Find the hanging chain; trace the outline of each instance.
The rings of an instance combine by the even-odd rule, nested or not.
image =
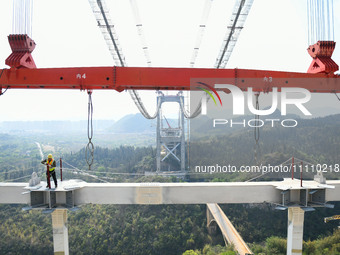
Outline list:
[[[2,87],[0,84],[0,97],[2,95],[8,90],[9,86],[4,90],[6,91],[2,91]],[[5,69],[2,69],[1,73],[0,74],[0,80],[2,76]]]
[[[254,136],[255,140],[254,153],[254,158],[256,163],[258,164],[258,162],[260,155],[260,148],[259,144],[260,132],[260,116],[256,114],[255,115],[255,121]],[[259,101],[258,99],[260,94],[261,93],[257,92],[255,94],[256,105],[255,106],[256,110],[259,110]]]
[[[338,96],[336,92],[334,92],[335,95],[340,102],[340,97]]]
[[[92,95],[92,91],[88,91],[89,98],[88,101],[88,123],[87,127],[88,139],[89,141],[86,147],[85,153],[86,161],[89,167],[89,170],[91,170],[91,167],[93,163],[94,155],[94,146],[92,142],[93,132],[93,120],[92,122],[93,116],[93,112]]]
[[[2,87],[0,87],[0,96],[1,96],[8,90],[9,86],[5,89],[6,90],[2,92]]]

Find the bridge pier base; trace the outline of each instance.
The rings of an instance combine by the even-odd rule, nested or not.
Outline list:
[[[305,211],[303,210],[299,207],[290,207],[292,208],[288,208],[288,219],[287,240],[287,255],[302,255],[303,239],[304,216]]]
[[[69,246],[68,237],[67,216],[67,209],[56,209],[52,214],[53,237],[54,249],[54,254],[57,255],[69,255]]]

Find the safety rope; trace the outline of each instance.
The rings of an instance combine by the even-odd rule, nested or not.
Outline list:
[[[19,172],[22,172],[30,170],[34,170],[36,168],[33,167],[32,167],[25,169],[13,170],[5,172],[1,172],[0,175],[4,174],[3,175]]]
[[[73,170],[71,169],[71,171],[75,170],[77,170],[79,173],[88,177],[92,177],[93,178],[101,181],[104,182],[108,183],[107,181],[103,180],[95,175],[89,174],[88,173],[88,172],[92,172],[93,171],[88,171],[82,170],[72,165],[71,164],[64,161],[63,162],[73,168]],[[70,170],[70,169],[64,168],[64,170]]]
[[[15,181],[17,180],[26,178],[31,177],[31,173],[30,175],[28,175],[20,177],[13,179],[6,180],[6,182],[10,182]]]
[[[251,178],[251,179],[246,180],[245,182],[250,182],[256,180],[261,177],[270,173],[270,171],[266,171],[268,172],[263,172],[259,175]],[[278,166],[285,165],[286,163],[291,161],[291,158],[289,158],[289,159],[282,163],[277,165]],[[291,164],[290,162],[289,164]]]
[[[88,143],[86,147],[85,153],[86,161],[89,167],[89,171],[90,170],[93,163],[94,155],[94,146],[92,142],[93,134],[93,112],[92,95],[92,91],[88,91],[89,98],[88,99],[88,123],[87,127],[88,139]]]
[[[0,177],[4,179],[4,182],[8,182],[16,180],[23,178],[25,178],[29,176],[31,176],[31,174],[27,176],[24,176],[13,179],[5,179],[6,174],[7,175],[11,175],[12,173],[16,173],[21,172],[22,174],[27,171],[31,171],[35,169],[35,167],[29,167],[31,168],[24,169],[14,170],[3,172],[0,173]],[[1,176],[2,175],[4,176]]]

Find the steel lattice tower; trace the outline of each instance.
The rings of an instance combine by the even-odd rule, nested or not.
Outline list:
[[[162,107],[163,103],[168,102],[178,103],[179,107],[184,98],[182,95],[164,95],[161,92],[157,98],[157,103],[160,108],[158,112],[157,119],[157,142],[156,140],[157,146],[156,158],[157,166],[157,173],[169,169],[164,169],[164,162],[167,158],[171,158],[177,160],[180,166],[180,169],[170,169],[171,170],[185,172],[185,142],[184,119],[184,114],[180,106],[179,108],[178,123],[178,127],[171,127],[168,122],[168,126],[164,126],[164,121],[167,121],[162,114]],[[165,153],[161,150],[165,148]]]

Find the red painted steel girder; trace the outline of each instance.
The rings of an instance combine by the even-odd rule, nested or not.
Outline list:
[[[115,90],[120,92],[126,89],[143,90],[188,90],[197,88],[201,82],[211,85],[218,84],[230,84],[235,85],[243,90],[247,90],[248,87],[252,87],[254,91],[270,92],[274,86],[279,89],[285,87],[298,87],[307,89],[312,92],[327,93],[340,92],[340,75],[320,73],[316,74],[304,73],[240,69],[213,69],[191,68],[162,68],[140,67],[80,67],[76,68],[17,69],[13,68],[3,70],[0,80],[0,88],[31,89],[35,88],[40,89],[72,89],[89,90],[104,89]]]

